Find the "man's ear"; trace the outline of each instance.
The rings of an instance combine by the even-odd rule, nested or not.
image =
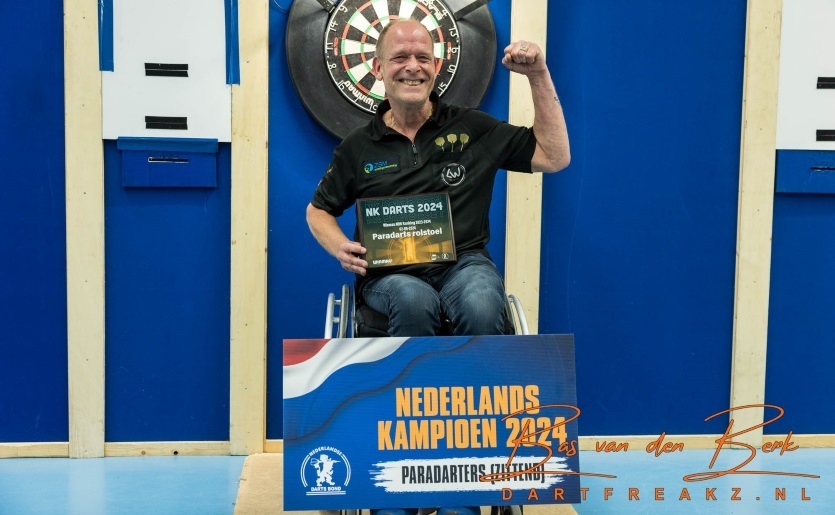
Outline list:
[[[376,79],[382,81],[383,79],[381,67],[381,62],[379,58],[375,55],[372,60],[372,68],[371,72]]]

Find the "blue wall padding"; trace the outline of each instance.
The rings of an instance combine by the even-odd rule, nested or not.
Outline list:
[[[99,41],[99,58],[101,71],[114,71],[114,37],[113,28],[114,24],[113,17],[113,0],[98,0],[98,19]]]
[[[0,26],[0,46],[3,50],[3,79],[0,83],[0,176],[4,182],[0,192],[0,325],[3,330],[0,345],[0,442],[59,442],[68,440],[67,348],[63,72],[63,13],[61,2],[35,0],[28,2],[4,2]]]
[[[238,10],[238,4],[237,0],[224,0],[225,18],[226,63],[226,70],[227,84],[240,84],[239,49]]]
[[[835,247],[835,198],[831,195],[797,195],[779,194],[775,196],[773,229],[766,379],[766,400],[787,410],[782,419],[764,428],[766,434],[786,434],[789,430],[806,434],[831,434],[835,425],[835,412],[832,408],[832,394],[835,389],[835,375],[832,368],[835,363]]]
[[[218,139],[196,138],[161,138],[139,137],[119,137],[117,140],[117,149],[122,150],[180,151],[195,153],[218,153]]]
[[[214,139],[186,138],[143,138],[125,137],[117,139],[117,147],[122,153],[121,158],[122,186],[127,187],[217,187],[217,159],[218,141]]]
[[[214,189],[135,189],[122,187],[120,177],[120,152],[113,141],[105,143],[106,325],[106,441],[227,440],[229,436],[230,182],[231,153],[229,144],[219,145],[218,187]]]
[[[215,154],[168,151],[128,151],[122,151],[122,187],[172,187],[176,188],[195,187],[217,187],[217,158]]]
[[[338,291],[343,283],[353,283],[353,275],[343,271],[336,260],[323,251],[310,234],[305,219],[305,210],[338,142],[308,115],[297,96],[290,79],[285,54],[285,33],[287,14],[271,2],[270,11],[270,123],[268,281],[268,406],[267,438],[281,438],[282,428],[281,351],[282,339],[323,337],[327,293]],[[481,107],[500,119],[507,119],[508,72],[499,64],[500,52],[509,42],[509,0],[493,0],[489,4],[495,22],[498,42],[496,72]],[[505,173],[497,175],[491,219],[492,239],[489,249],[499,267],[503,270],[504,256],[504,231],[506,183]],[[348,236],[352,235],[355,221],[352,209],[339,219],[341,226]]]
[[[575,333],[581,435],[694,434],[722,432],[728,418],[705,424],[702,419],[729,406],[740,129],[746,4],[743,0],[694,2],[612,1],[603,4],[561,0],[549,2],[548,55],[567,118],[572,148],[572,165],[555,177],[545,177],[544,190],[540,333]]]
[[[835,193],[835,151],[785,150],[778,150],[777,154],[776,187],[775,192],[780,193],[826,193],[831,194]]]

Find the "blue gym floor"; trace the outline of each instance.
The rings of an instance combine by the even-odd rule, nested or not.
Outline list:
[[[53,514],[93,515],[104,514],[233,514],[238,487],[238,482],[245,458],[236,456],[168,456],[162,457],[112,457],[97,459],[37,458],[0,459],[0,515]]]
[[[730,475],[706,481],[687,483],[681,480],[684,475],[707,471],[713,450],[688,450],[658,457],[638,449],[620,453],[581,452],[581,466],[584,471],[619,476],[615,479],[583,477],[583,488],[588,488],[586,501],[574,507],[580,515],[595,514],[835,514],[835,449],[801,449],[782,455],[761,453],[744,469],[789,472],[819,475],[820,479],[771,475]],[[160,457],[84,459],[42,458],[0,459],[0,515],[50,514],[232,514],[244,457]],[[747,451],[723,451],[713,470],[730,469],[746,458]],[[785,489],[786,501],[775,500],[775,489]],[[663,488],[663,501],[654,499],[656,488]],[[629,500],[629,488],[637,488],[637,500]],[[706,500],[706,489],[714,489],[715,500]],[[692,500],[678,500],[685,487]],[[735,488],[740,501],[731,500]],[[604,499],[608,487],[612,489],[609,498]]]

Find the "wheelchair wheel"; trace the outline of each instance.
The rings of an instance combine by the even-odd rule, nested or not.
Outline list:
[[[351,293],[348,285],[343,285],[342,287],[340,299],[336,299],[333,293],[329,294],[327,300],[324,338],[329,339],[333,337],[333,327],[336,323],[336,338],[343,338],[347,337],[349,327],[352,323],[353,316],[350,315],[351,301]],[[339,311],[335,317],[334,310],[338,305]]]
[[[324,338],[328,339],[332,338],[333,332],[333,326],[335,319],[333,315],[334,306],[336,305],[335,296],[333,293],[329,293],[328,295],[326,307],[326,314],[324,332]]]
[[[337,329],[337,338],[347,338],[348,328],[351,322],[349,318],[350,296],[350,287],[346,284],[342,286],[341,298],[339,302],[340,310]]]
[[[509,314],[515,328],[515,334],[520,335],[529,335],[530,333],[524,309],[520,300],[514,294],[509,294],[507,297],[507,306]]]

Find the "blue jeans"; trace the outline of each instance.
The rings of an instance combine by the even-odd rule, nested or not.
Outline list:
[[[445,313],[454,326],[454,335],[494,335],[503,333],[504,323],[505,298],[502,277],[490,257],[478,252],[460,254],[457,262],[441,269],[419,276],[396,273],[369,280],[362,289],[363,298],[369,307],[389,317],[389,336],[435,336],[441,327],[441,312]]]

